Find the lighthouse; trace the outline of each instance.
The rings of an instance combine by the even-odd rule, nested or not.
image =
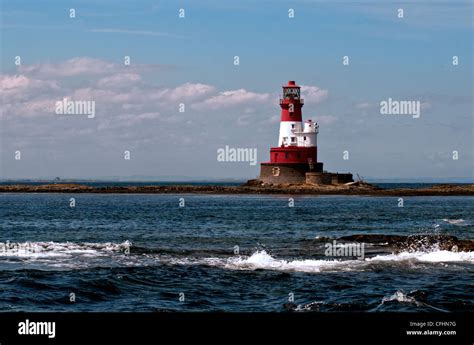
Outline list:
[[[318,161],[318,157],[317,138],[319,130],[318,124],[310,119],[303,122],[302,111],[304,100],[301,96],[301,87],[297,85],[295,81],[289,81],[283,88],[282,96],[279,101],[281,109],[281,116],[278,141],[278,146],[270,148],[270,162],[261,163],[261,170],[259,180],[266,183],[277,184],[287,183],[288,184],[301,184],[305,183],[318,184],[327,184],[352,182],[352,174],[332,174],[323,171],[323,163]]]

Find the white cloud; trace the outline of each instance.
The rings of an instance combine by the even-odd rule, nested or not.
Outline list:
[[[100,129],[125,127],[137,125],[144,121],[151,120],[157,124],[174,124],[186,116],[177,111],[179,102],[190,106],[195,102],[199,102],[217,92],[214,86],[198,83],[186,83],[173,87],[166,87],[144,83],[142,76],[146,68],[130,70],[103,60],[87,58],[76,58],[57,63],[43,63],[20,67],[24,74],[14,75],[8,74],[0,75],[0,99],[2,104],[1,115],[5,126],[17,127],[24,117],[30,119],[36,118],[46,124],[49,118],[55,118],[55,104],[64,98],[83,101],[95,101],[97,117],[87,125]],[[99,79],[90,78],[80,83],[80,87],[76,86],[67,79],[54,80],[54,77],[75,76],[88,76],[92,74],[100,75]],[[38,127],[38,122],[30,122],[22,124],[22,128],[31,127],[31,133],[38,133],[49,126]],[[69,124],[71,121],[56,121],[50,124],[51,129]],[[159,116],[164,112],[167,116]]]
[[[109,89],[103,89],[91,87],[78,89],[73,91],[70,97],[73,100],[86,100],[95,101],[100,104],[115,104],[119,105],[124,104],[131,104],[136,103],[137,99],[134,94],[132,90],[126,90],[120,91]]]
[[[53,81],[44,81],[32,79],[27,77],[23,75],[0,75],[0,89],[2,92],[6,92],[10,90],[19,89],[23,91],[28,88],[41,88],[45,86],[50,86],[55,88],[59,88],[58,87],[57,83]]]
[[[304,98],[306,104],[307,103],[311,103],[315,104],[321,102],[327,98],[329,94],[327,90],[322,89],[316,86],[308,86],[302,85],[301,88],[302,98]]]
[[[60,89],[60,86],[58,82],[54,80],[45,81],[31,78],[23,75],[0,75],[0,89],[2,102],[17,101],[24,99],[29,99],[34,96],[35,91],[43,93],[47,91],[56,91]]]
[[[119,73],[104,77],[97,81],[97,86],[101,88],[114,88],[129,87],[142,81],[142,79],[140,75],[136,73]]]
[[[250,92],[244,89],[234,90],[221,92],[217,95],[195,104],[193,106],[194,109],[213,110],[228,108],[252,103],[253,104],[268,102],[270,98],[270,94],[266,93],[261,94],[259,93]]]
[[[28,101],[6,103],[2,104],[2,110],[0,113],[3,120],[14,118],[19,121],[23,121],[19,117],[29,118],[40,117],[46,115],[53,116],[55,109],[55,105],[56,99],[40,98],[36,98]]]
[[[215,87],[209,85],[198,83],[195,84],[191,83],[185,83],[173,89],[166,89],[161,97],[168,100],[173,101],[189,101],[197,99],[207,95],[216,91]]]
[[[156,69],[168,69],[174,67],[169,65],[149,64],[140,64],[134,63],[130,65],[125,65],[122,63],[116,63],[100,59],[88,57],[76,57],[60,62],[47,62],[30,65],[20,65],[17,71],[22,74],[39,78],[57,78],[79,76],[99,76],[117,73],[130,74]]]
[[[117,64],[98,59],[87,57],[77,57],[58,63],[50,63],[50,62],[31,65],[21,65],[19,68],[19,72],[25,74],[48,78],[77,76],[78,75],[100,75],[119,71],[119,67]]]
[[[203,143],[213,139],[209,129],[216,130],[226,126],[222,116],[227,114],[235,128],[244,128],[250,124],[252,119],[262,122],[262,108],[267,114],[272,108],[273,117],[270,121],[277,125],[279,120],[278,105],[274,98],[276,94],[254,92],[245,89],[219,90],[214,85],[188,82],[177,85],[170,85],[160,80],[153,84],[145,80],[147,66],[136,68],[127,68],[108,61],[89,58],[74,58],[56,63],[41,63],[19,68],[25,73],[17,75],[0,75],[0,85],[2,105],[2,123],[10,135],[20,137],[26,133],[31,143],[42,141],[45,146],[74,141],[108,145],[117,141],[131,145],[149,140],[158,145],[169,143],[170,135],[179,129],[185,137],[198,133]],[[55,104],[65,98],[82,101],[95,101],[95,118],[89,120],[86,116],[59,116],[55,114]],[[306,87],[307,101],[317,102],[327,97],[327,91],[314,86]],[[182,113],[178,111],[179,103],[184,103],[187,109]],[[78,84],[75,79],[65,78],[69,76],[85,77]]]

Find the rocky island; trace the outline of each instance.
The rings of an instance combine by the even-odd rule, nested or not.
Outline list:
[[[203,194],[274,194],[297,195],[357,195],[380,196],[437,196],[474,195],[474,184],[457,185],[453,184],[440,184],[425,188],[408,188],[386,189],[364,182],[353,182],[342,184],[326,184],[322,185],[316,184],[271,184],[262,182],[258,180],[250,180],[246,183],[239,186],[213,185],[165,185],[113,186],[92,186],[83,184],[67,183],[43,184],[26,184],[0,185],[0,193],[119,193],[174,194],[190,193]]]

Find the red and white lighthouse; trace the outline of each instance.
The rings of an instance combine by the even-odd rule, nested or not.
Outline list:
[[[321,184],[344,183],[352,180],[352,174],[334,174],[323,172],[323,163],[317,161],[317,136],[319,131],[319,127],[317,123],[310,120],[303,122],[302,113],[302,108],[305,102],[301,97],[301,88],[293,81],[289,81],[288,84],[283,86],[283,94],[280,100],[281,112],[281,118],[278,142],[278,146],[270,148],[270,162],[261,163],[261,170],[259,180],[265,183],[277,184],[288,183],[293,184],[312,183]]]
[[[302,108],[305,102],[301,97],[300,86],[296,85],[295,81],[289,81],[288,84],[283,86],[283,95],[280,100],[281,112],[281,119],[278,143],[278,147],[271,148],[270,155],[270,163],[290,163],[313,164],[317,162],[317,144],[318,124],[308,119],[303,126],[302,117]]]

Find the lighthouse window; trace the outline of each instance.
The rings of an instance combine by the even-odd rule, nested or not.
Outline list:
[[[306,136],[304,136],[304,140],[306,141]]]
[[[291,137],[291,142],[295,142],[296,140],[296,138],[295,137]]]
[[[291,125],[292,127],[293,130],[295,127],[295,125],[294,124]]]
[[[300,96],[300,89],[298,88],[284,88],[284,97],[287,98],[299,98]]]

